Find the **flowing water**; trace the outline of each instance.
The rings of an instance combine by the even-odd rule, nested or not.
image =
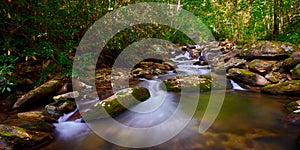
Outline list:
[[[248,92],[231,81],[234,90],[226,91],[225,99],[221,110],[217,118],[210,128],[205,133],[199,133],[198,129],[210,97],[211,92],[206,92],[200,93],[199,99],[196,93],[191,92],[186,95],[187,99],[194,100],[198,100],[197,109],[188,125],[180,133],[170,140],[157,146],[149,147],[144,149],[170,149],[174,150],[207,149],[216,150],[214,149],[225,150],[237,149],[274,150],[291,150],[296,149],[296,141],[299,130],[297,127],[287,124],[282,120],[286,114],[283,109],[285,104],[288,102],[288,97],[282,96],[264,95],[264,94]],[[153,126],[162,122],[169,118],[174,112],[182,95],[178,93],[168,92],[162,89],[161,83],[164,79],[176,75],[174,74],[170,74],[160,76],[152,80],[143,79],[138,85],[146,87],[150,90],[151,98],[144,102],[139,104],[132,109],[141,113],[137,113],[130,111],[126,111],[115,119],[127,126],[140,128]],[[56,128],[54,141],[43,149],[55,150],[64,149],[93,150],[107,150],[111,149],[118,150],[130,148],[121,147],[106,141],[90,130],[86,124],[79,121],[64,121],[67,116],[63,116],[59,123],[55,124]],[[194,66],[188,61],[184,59],[185,55],[181,55],[172,60],[177,63],[178,68],[177,72],[182,75],[191,74],[208,74],[210,70],[202,66]],[[127,131],[122,128],[116,128],[113,126],[106,126],[106,124],[101,124],[101,130],[106,130],[116,137],[122,137]],[[144,136],[152,136],[152,134],[164,135],[169,130],[177,126],[171,123],[161,127],[154,132]],[[180,116],[190,115],[188,103],[187,106],[182,107],[179,112]],[[123,139],[129,141],[134,139]]]

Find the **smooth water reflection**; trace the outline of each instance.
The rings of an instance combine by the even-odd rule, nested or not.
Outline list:
[[[198,107],[193,119],[187,127],[178,135],[166,143],[145,149],[176,149],[180,150],[185,149],[221,149],[219,150],[228,149],[246,149],[283,150],[287,149],[291,150],[296,149],[296,140],[299,130],[297,127],[285,124],[281,119],[286,115],[283,110],[283,106],[287,101],[287,97],[281,96],[263,95],[258,93],[254,93],[238,91],[227,92],[221,112],[211,128],[203,134],[198,134],[198,128],[209,98],[209,93],[201,93]],[[84,123],[74,122],[66,122],[58,124],[55,132],[56,138],[53,143],[45,147],[45,149],[87,149],[91,150],[98,149],[127,149],[129,148],[120,147],[105,141],[92,132]],[[130,126],[134,126],[141,127],[150,126],[158,122],[162,121],[171,114],[176,107],[176,102],[180,96],[176,94],[171,94],[165,98],[163,105],[151,113],[143,114],[135,114],[131,112],[127,112],[116,118],[121,122]],[[165,130],[172,128],[172,124],[161,129],[155,133],[148,134],[163,134]],[[126,131],[116,132],[111,132],[116,136],[126,133]],[[188,106],[183,108],[183,112],[188,111]],[[191,93],[191,101],[194,95]],[[129,141],[132,139],[124,139]]]

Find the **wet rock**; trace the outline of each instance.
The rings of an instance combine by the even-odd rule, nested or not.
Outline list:
[[[292,79],[296,80],[300,80],[300,62],[292,71]]]
[[[300,109],[300,100],[296,100],[298,101],[294,101],[289,103],[285,105],[286,109],[290,112],[292,112],[296,110]]]
[[[46,113],[39,111],[29,111],[31,112],[26,112],[18,113],[17,116],[21,119],[22,119],[34,122],[37,121],[45,122],[49,122],[54,123],[52,122],[56,122],[58,121],[54,118],[50,116]]]
[[[284,119],[286,121],[291,124],[298,125],[300,125],[300,114],[298,113],[291,113],[287,115]]]
[[[30,91],[17,100],[14,104],[13,108],[26,107],[34,106],[34,103],[41,101],[44,98],[55,93],[61,86],[61,78],[59,77],[52,79],[40,86]]]
[[[4,108],[7,109],[13,108],[12,107],[17,100],[17,95],[15,94],[10,94],[9,96],[2,101],[2,105],[6,107]],[[3,110],[5,111],[7,110]]]
[[[265,74],[270,72],[272,70],[273,66],[276,62],[277,61],[269,61],[257,59],[256,59],[252,61],[247,65],[249,66],[249,70],[250,70],[257,73],[261,74]]]
[[[232,68],[228,70],[227,78],[228,77],[237,82],[241,82],[252,86],[264,86],[270,83],[270,82],[266,80],[263,76],[260,75],[249,71],[245,69],[233,68]]]
[[[290,72],[288,71],[296,66],[296,65],[300,63],[300,51],[296,52],[294,52],[290,57],[284,60],[282,65],[280,69],[280,72]]]
[[[262,87],[261,91],[265,93],[274,94],[300,94],[300,80],[291,80],[293,81],[288,81],[275,84],[273,84]]]
[[[266,80],[267,79],[272,83],[276,83],[285,81],[286,79],[283,74],[282,74],[278,72],[271,72],[265,75]]]
[[[58,111],[60,111],[64,113],[68,113],[73,112],[76,108],[76,103],[72,101],[68,100],[66,101],[59,105],[61,106],[58,106]]]
[[[234,67],[238,67],[242,65],[246,62],[246,60],[237,58],[234,58],[236,57],[230,59],[226,62],[222,61],[218,62],[217,63],[213,65],[213,69],[215,73],[222,74],[226,73],[227,70]]]
[[[26,130],[22,128],[14,126],[4,125],[5,124],[0,124],[0,137],[6,140],[7,143],[10,143],[10,145],[19,145],[16,147],[23,146],[27,146],[36,144],[44,140],[48,140],[52,139],[51,135],[49,133],[37,131]]]
[[[219,83],[215,82],[213,85],[212,82],[214,82],[213,78],[210,77],[212,76],[193,75],[191,76],[180,76],[164,80],[163,82],[163,86],[165,86],[167,91],[172,91],[177,92],[181,91],[182,87],[183,87],[188,90],[194,91],[195,90],[204,92],[205,91],[209,91],[213,89],[211,88],[223,90],[221,89],[226,89],[226,83]]]
[[[74,99],[78,97],[79,97],[79,92],[77,91],[72,91],[74,92],[70,92],[63,94],[55,96],[52,98],[56,101],[60,101],[70,99]]]
[[[85,114],[83,114],[83,118],[86,120],[92,120],[110,117],[111,116],[116,116],[122,112],[126,110],[126,108],[132,107],[140,102],[147,100],[150,96],[149,90],[143,87],[135,87],[133,88],[129,88],[121,90],[116,93],[110,97],[94,104],[90,110]]]
[[[242,49],[240,53],[240,56],[245,58],[248,59],[283,59],[289,57],[293,52],[298,51],[298,48],[294,45],[286,43],[269,41],[258,41],[249,44],[245,44]]]
[[[5,121],[2,123],[7,125],[20,127],[24,129],[31,130],[43,131],[47,132],[51,132],[55,129],[54,125],[51,124],[46,122],[32,122],[27,120],[19,119],[10,119]]]

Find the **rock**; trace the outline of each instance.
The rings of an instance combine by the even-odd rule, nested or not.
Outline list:
[[[260,75],[249,71],[245,69],[233,68],[232,68],[228,70],[228,72],[227,76],[233,80],[237,82],[241,82],[252,86],[264,86],[270,83],[270,82],[266,80],[263,76]]]
[[[34,106],[33,104],[40,101],[44,98],[55,93],[61,86],[61,78],[55,78],[53,79],[52,79],[40,86],[30,91],[17,100],[14,104],[13,108],[26,107]]]
[[[52,122],[56,122],[58,121],[54,118],[43,112],[39,111],[29,111],[31,112],[26,112],[18,113],[17,116],[21,119],[22,119],[34,122],[36,121],[47,122],[54,123]]]
[[[294,101],[287,104],[285,106],[288,111],[292,112],[296,110],[300,109],[300,100],[296,100],[298,101]]]
[[[277,61],[270,61],[264,60],[256,59],[252,61],[251,61],[248,66],[249,66],[249,70],[250,70],[257,73],[261,74],[265,74],[270,72],[272,70],[273,66],[276,62]]]
[[[189,76],[179,76],[172,78],[164,80],[163,83],[166,88],[167,91],[172,91],[177,92],[181,91],[182,86],[183,87],[186,89],[193,91],[195,90],[203,92],[206,91],[210,91],[212,88],[212,85],[214,89],[221,89],[221,90],[226,88],[226,83],[216,83],[216,81],[213,85],[212,82],[213,82],[213,78],[210,77],[212,76],[193,75]],[[198,89],[199,88],[201,89]]]
[[[300,114],[298,113],[291,113],[287,115],[284,119],[286,121],[291,124],[298,125],[300,125]]]
[[[261,88],[261,91],[265,93],[274,94],[300,94],[300,80],[291,80],[293,81],[288,81],[275,84],[268,85]]]
[[[298,64],[300,63],[300,51],[296,52],[294,52],[290,57],[284,60],[282,65],[280,69],[280,72],[285,72],[285,71],[289,72],[289,70],[293,68]]]
[[[225,61],[225,62],[232,58],[233,58],[239,55],[240,51],[239,49],[235,49],[227,53],[222,56],[221,60]]]
[[[293,52],[298,51],[298,48],[294,45],[286,43],[281,42],[265,41],[258,41],[253,43],[247,44],[244,45],[240,53],[240,56],[247,59],[283,59],[289,57]]]
[[[265,75],[266,80],[267,79],[272,83],[274,83],[283,82],[285,79],[283,75],[281,73],[277,72],[271,72]]]
[[[68,113],[73,112],[76,108],[77,107],[75,102],[68,100],[64,102],[58,106],[58,111],[60,111],[64,113]]]
[[[296,80],[300,80],[300,62],[292,71],[292,79]]]
[[[48,132],[52,132],[55,128],[55,126],[49,123],[45,122],[32,122],[27,120],[19,119],[10,119],[5,121],[2,123],[7,125],[20,127],[24,129],[31,130],[43,131]]]
[[[79,97],[79,92],[77,91],[72,91],[74,92],[69,92],[64,94],[58,95],[53,97],[54,100],[57,101],[65,100],[70,99],[74,99],[78,97]]]
[[[218,74],[222,74],[226,73],[227,70],[231,68],[240,66],[244,64],[245,62],[246,64],[246,60],[242,59],[240,59],[235,57],[230,59],[226,62],[222,61],[218,62],[215,64],[213,64],[213,68],[214,72]]]
[[[26,146],[33,145],[37,143],[47,139],[47,140],[52,139],[51,135],[49,133],[37,131],[26,130],[22,128],[14,126],[4,125],[5,124],[0,124],[0,137],[6,140],[11,144],[21,146]]]
[[[131,107],[135,105],[140,102],[147,100],[150,96],[149,90],[143,87],[135,87],[133,88],[127,88],[119,91],[110,97],[99,102],[96,102],[92,107],[87,113],[83,114],[83,118],[86,120],[92,120],[110,117],[111,115],[112,117],[116,116],[127,109],[125,108]],[[126,107],[123,106],[125,105]]]

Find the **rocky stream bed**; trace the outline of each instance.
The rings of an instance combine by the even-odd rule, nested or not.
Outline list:
[[[280,118],[280,122],[276,123],[277,126],[290,126],[295,133],[286,133],[289,138],[295,138],[289,143],[297,143],[297,136],[300,132],[297,128],[300,124],[300,49],[292,44],[268,41],[258,41],[240,46],[236,46],[234,42],[228,40],[221,42],[211,42],[201,45],[191,45],[168,48],[164,51],[172,56],[169,62],[153,59],[145,60],[139,63],[132,69],[128,80],[123,80],[130,83],[128,88],[113,86],[119,91],[114,93],[110,80],[117,77],[121,83],[122,79],[128,79],[120,67],[117,75],[112,76],[111,68],[97,68],[96,73],[96,86],[97,92],[92,92],[92,86],[87,84],[89,79],[72,80],[57,76],[40,86],[24,94],[12,94],[1,101],[0,122],[0,149],[35,149],[56,147],[50,144],[57,136],[55,132],[61,121],[77,122],[82,124],[86,121],[99,119],[107,117],[114,117],[122,120],[122,115],[128,115],[126,108],[135,106],[141,103],[147,103],[151,98],[162,99],[158,93],[162,91],[168,97],[178,97],[182,88],[189,89],[200,88],[199,92],[204,92],[204,99],[211,90],[217,90],[224,91],[230,95],[235,91],[237,86],[248,94],[240,94],[251,98],[251,94],[257,96],[262,95],[259,101],[265,99],[270,107],[272,106],[285,113],[278,113],[275,118]],[[244,136],[234,132],[227,133],[210,131],[203,134],[200,138],[209,139],[204,142],[195,143],[199,135],[194,135],[195,126],[183,131],[189,133],[193,144],[186,149],[211,149],[216,148],[233,149],[274,149],[275,145],[269,147],[259,142],[254,142],[254,139],[280,139],[276,135],[280,133],[264,130],[257,128],[251,130],[251,126],[247,126],[251,132],[247,132]],[[243,104],[243,97],[239,100],[234,102],[253,109],[255,101],[250,100],[252,104]],[[220,76],[226,76],[226,82],[215,82]],[[168,142],[184,148],[180,143],[185,141],[173,141]],[[277,95],[273,103],[271,99],[267,94]],[[78,105],[87,111],[79,114]],[[73,90],[71,86],[78,87],[85,90],[81,91]],[[231,104],[230,100],[225,100],[224,105]],[[154,85],[156,89],[154,93],[150,85]],[[82,103],[78,103],[75,99],[83,99]],[[168,111],[169,106],[164,106],[163,110]],[[239,139],[243,142],[232,142]],[[226,117],[221,120],[226,123]],[[234,121],[227,117],[227,121]],[[160,147],[165,149],[165,144]],[[282,105],[278,105],[279,100]],[[277,112],[272,109],[272,113]],[[216,139],[225,141],[215,141]],[[121,105],[118,100],[122,101]]]

